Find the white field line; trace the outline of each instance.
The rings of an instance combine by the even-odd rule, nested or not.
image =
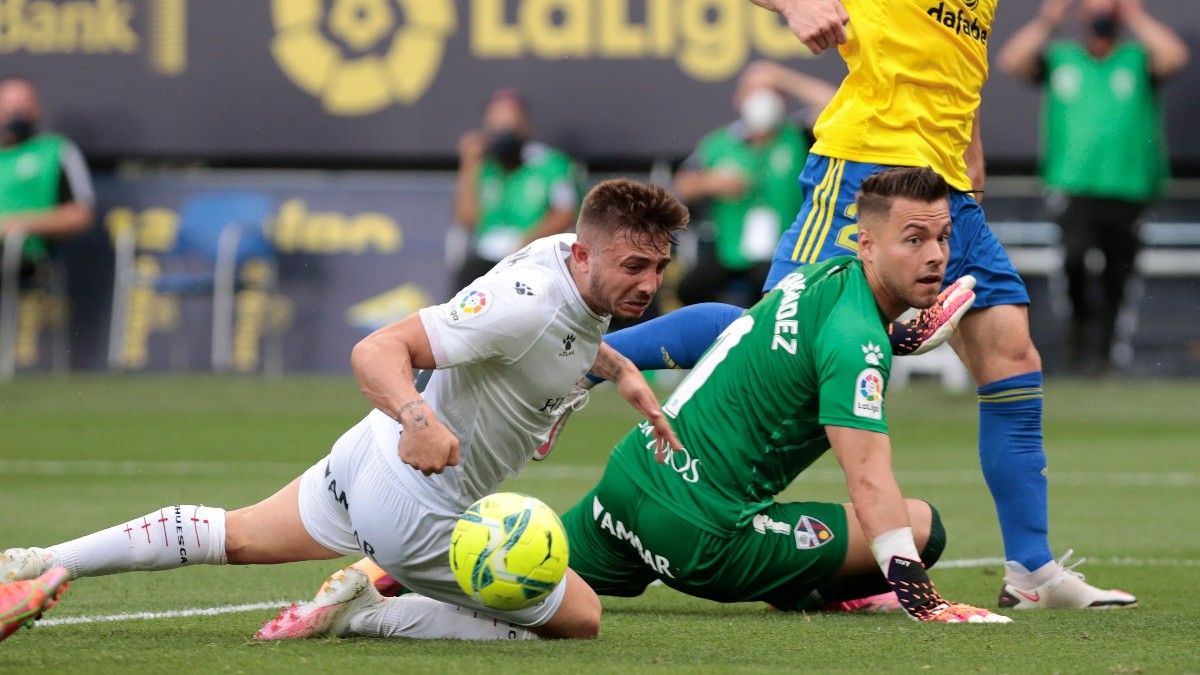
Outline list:
[[[125,476],[136,475],[179,476],[220,475],[252,471],[278,474],[281,479],[294,476],[309,466],[305,462],[219,461],[116,461],[94,460],[0,460],[0,475],[70,476],[75,475]],[[1051,484],[1086,487],[1200,487],[1200,473],[1180,471],[1152,472],[1092,471],[1051,471],[1047,472]],[[977,470],[908,469],[896,471],[901,485],[983,485],[983,478]],[[601,476],[603,468],[594,466],[531,463],[521,477],[528,480],[566,480],[595,481]],[[812,469],[800,475],[799,484],[842,484],[845,478],[838,469]]]
[[[87,615],[48,619],[37,622],[39,627],[47,627],[144,620],[159,620],[203,616],[214,616],[280,608],[291,603],[285,600],[279,600],[233,605],[152,612],[148,611],[106,615]],[[1124,567],[1171,567],[1200,568],[1200,559],[1139,559],[1128,557],[1112,557],[1108,558],[1090,558],[1090,562],[1101,565]],[[999,558],[972,558],[940,561],[934,569],[969,569],[1000,566],[1004,561]]]
[[[193,608],[178,610],[152,612],[148,611],[106,615],[95,615],[73,616],[41,620],[36,625],[40,627],[45,627],[139,620],[152,620],[204,616],[213,616],[269,609],[278,609],[291,603],[283,600],[271,602],[262,602],[204,608]]]

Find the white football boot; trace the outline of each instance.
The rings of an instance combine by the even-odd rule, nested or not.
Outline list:
[[[265,623],[255,635],[253,639],[263,641],[272,640],[343,636],[348,633],[352,618],[360,612],[384,601],[384,597],[376,590],[369,577],[360,570],[348,567],[333,574],[311,602],[294,603],[289,607],[283,608],[275,618]]]
[[[57,565],[54,556],[49,550],[35,547],[29,548],[11,548],[0,553],[0,584],[37,578]]]
[[[1137,597],[1124,591],[1100,589],[1087,583],[1083,574],[1073,569],[1084,562],[1084,557],[1069,566],[1064,565],[1073,553],[1070,549],[1058,561],[1051,563],[1059,568],[1049,580],[1028,589],[1012,584],[1012,579],[1027,578],[1031,573],[1018,563],[1011,561],[1006,562],[1006,579],[999,596],[999,606],[1008,609],[1111,609],[1137,606]]]

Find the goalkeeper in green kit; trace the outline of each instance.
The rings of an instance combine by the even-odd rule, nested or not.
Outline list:
[[[657,449],[650,429],[641,424],[617,444],[601,481],[562,517],[571,547],[570,567],[600,595],[637,596],[655,579],[690,595],[723,602],[762,601],[782,610],[816,609],[869,610],[900,608],[921,622],[1007,623],[1008,617],[942,599],[926,573],[945,548],[946,534],[936,509],[924,501],[903,499],[891,467],[891,450],[883,398],[892,360],[886,327],[907,308],[947,308],[938,341],[971,304],[973,279],[966,277],[939,294],[947,262],[951,222],[946,181],[928,167],[887,169],[864,180],[858,198],[860,257],[840,257],[799,268],[725,329],[662,407],[685,449],[668,454]],[[843,468],[852,503],[778,502],[774,498],[830,447]],[[356,563],[386,595],[403,591],[398,584],[368,559]]]
[[[684,593],[721,602],[762,601],[782,610],[835,606],[845,608],[878,606],[882,593],[918,621],[1008,623],[1008,617],[941,599],[926,573],[945,547],[945,532],[936,510],[925,502],[903,498],[894,476],[883,397],[891,362],[886,326],[909,307],[926,308],[937,302],[947,261],[951,221],[945,181],[929,168],[894,168],[866,179],[858,196],[860,258],[839,257],[798,269],[723,332],[663,406],[685,449],[666,457],[656,452],[650,430],[639,426],[617,444],[601,481],[563,517],[571,543],[571,567],[601,595],[636,596],[655,578]],[[777,502],[774,497],[830,447],[844,470],[852,504]]]

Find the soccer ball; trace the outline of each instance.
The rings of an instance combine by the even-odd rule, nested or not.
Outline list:
[[[536,498],[516,493],[496,493],[480,499],[467,510],[455,526],[450,543],[450,566],[458,583],[464,592],[488,607],[503,610],[515,610],[531,606],[548,596],[562,579],[568,566],[569,551],[566,533],[560,520],[552,509]]]

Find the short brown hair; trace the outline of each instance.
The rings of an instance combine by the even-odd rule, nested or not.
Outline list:
[[[675,243],[675,233],[686,228],[689,221],[689,213],[682,203],[660,186],[619,178],[604,181],[592,188],[585,197],[581,207],[577,228],[580,237],[586,237],[589,231],[600,234],[628,233],[632,242],[639,246],[645,242],[655,242],[664,233]]]
[[[885,217],[890,213],[892,203],[895,198],[905,198],[926,203],[948,199],[949,187],[943,177],[928,167],[895,167],[873,174],[864,180],[856,197],[858,213],[860,220],[865,213]]]

